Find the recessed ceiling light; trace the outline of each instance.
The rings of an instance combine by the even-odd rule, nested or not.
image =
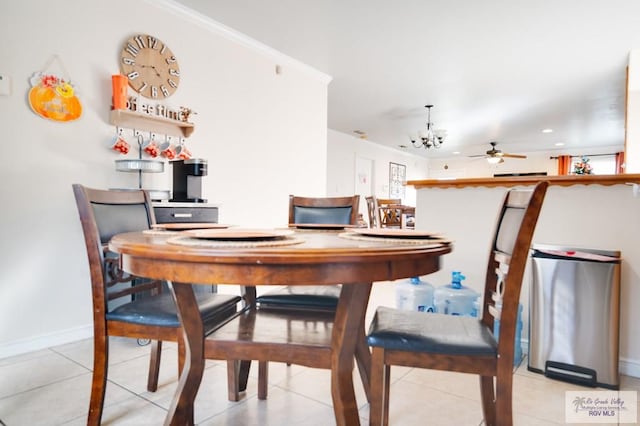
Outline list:
[[[564,146],[564,143],[560,142],[556,143],[555,142],[555,146]]]
[[[552,133],[553,131],[553,129],[549,128],[545,128],[547,129],[543,129],[542,132],[543,133]]]
[[[456,151],[452,152],[452,154],[456,155],[460,154],[460,151]]]

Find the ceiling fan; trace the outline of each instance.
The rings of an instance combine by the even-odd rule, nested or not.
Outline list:
[[[491,149],[485,152],[485,154],[468,156],[471,157],[482,157],[486,158],[488,162],[492,164],[496,164],[504,162],[504,158],[515,158],[524,159],[528,157],[525,155],[514,154],[504,153],[500,150],[496,148],[497,142],[493,141],[491,143],[490,141]]]

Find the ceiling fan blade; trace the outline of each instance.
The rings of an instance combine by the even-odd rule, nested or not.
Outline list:
[[[479,157],[485,157],[488,155],[484,154],[479,154],[481,155],[471,155],[467,156],[470,158]]]
[[[512,154],[502,153],[504,154],[501,154],[503,157],[514,158],[526,159],[527,157],[526,155]]]

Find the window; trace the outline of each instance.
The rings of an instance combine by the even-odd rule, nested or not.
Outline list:
[[[585,157],[589,159],[589,163],[592,168],[592,173],[598,175],[609,175],[616,174],[616,160],[615,155],[611,154],[612,155],[606,154],[608,155],[596,155],[590,156],[586,155]],[[571,171],[573,172],[575,164],[581,161],[582,156],[572,156],[571,163]]]

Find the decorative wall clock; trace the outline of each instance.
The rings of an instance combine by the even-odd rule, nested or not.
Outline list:
[[[139,34],[131,37],[125,42],[120,55],[120,69],[123,74],[127,75],[130,87],[144,97],[152,99],[162,99],[167,98],[173,94],[179,86],[180,78],[180,71],[177,59],[167,45],[157,38],[147,34]]]

